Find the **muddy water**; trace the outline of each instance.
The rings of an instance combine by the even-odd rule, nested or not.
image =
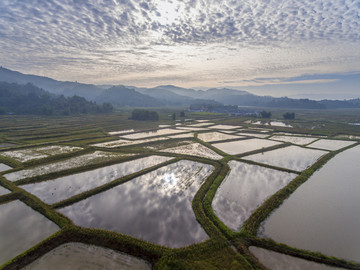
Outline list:
[[[195,194],[204,180],[213,170],[213,166],[195,162],[183,160],[141,176],[105,192],[98,194],[67,207],[58,210],[73,220],[75,224],[86,227],[106,229],[126,234],[158,244],[174,247],[179,247],[202,241],[208,238],[205,232],[197,221],[192,209],[192,201]]]
[[[325,254],[360,262],[360,195],[360,186],[359,175],[360,169],[358,161],[360,157],[360,146],[356,146],[337,155],[316,172],[285,201],[280,208],[273,213],[264,223],[262,234],[275,240],[298,248],[321,252]]]

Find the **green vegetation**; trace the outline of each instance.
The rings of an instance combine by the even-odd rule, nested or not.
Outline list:
[[[286,112],[283,116],[284,119],[289,120],[294,120],[295,118],[295,113],[294,112],[290,113],[291,112]]]
[[[19,199],[60,226],[62,230],[0,267],[4,269],[19,269],[61,244],[74,241],[106,247],[145,259],[150,262],[154,269],[265,269],[247,248],[252,245],[314,261],[350,269],[360,269],[360,264],[354,263],[312,252],[301,250],[258,237],[257,233],[260,225],[274,210],[317,170],[340,151],[330,153],[322,158],[312,166],[298,175],[291,183],[272,196],[251,215],[239,232],[232,231],[216,216],[211,206],[216,191],[229,172],[228,161],[233,160],[256,164],[256,162],[242,160],[243,155],[233,156],[226,154],[215,148],[211,144],[203,142],[196,137],[185,141],[199,142],[225,157],[218,161],[185,155],[164,153],[145,146],[159,146],[163,148],[182,143],[182,139],[174,139],[166,141],[109,149],[90,146],[94,143],[120,139],[107,132],[132,129],[139,130],[154,130],[160,124],[168,124],[175,108],[153,111],[143,110],[123,110],[115,113],[67,116],[37,116],[1,115],[0,140],[15,145],[0,149],[0,162],[13,166],[13,170],[30,169],[34,166],[60,161],[98,150],[119,153],[130,153],[135,155],[100,161],[98,163],[17,181],[12,183],[0,175],[0,185],[10,190],[12,193],[0,197],[0,204]],[[147,242],[125,235],[104,230],[82,228],[74,225],[72,221],[56,211],[57,208],[68,205],[121,184],[138,176],[156,169],[163,165],[175,162],[180,159],[187,159],[212,165],[215,169],[203,184],[194,197],[192,205],[196,218],[209,236],[207,241],[182,248],[172,249]],[[115,180],[107,184],[80,194],[51,206],[44,203],[36,197],[20,188],[19,184],[39,182],[116,163],[153,154],[176,157],[173,160]],[[305,134],[335,136],[339,134],[360,136],[358,127],[350,126],[347,122],[360,122],[359,110],[329,111],[296,111],[296,118],[292,122],[293,128],[271,127],[276,131]],[[6,151],[58,144],[82,146],[85,150],[22,163],[1,156],[1,151]],[[203,112],[187,112],[187,117],[197,119],[207,119],[216,124],[251,126],[247,121],[256,119],[247,117],[231,117],[224,114]],[[271,115],[280,118],[287,111],[273,109]],[[285,144],[251,152],[256,153],[290,145]],[[294,173],[293,171],[271,166],[266,167]],[[184,109],[179,107],[176,113],[183,117]],[[155,112],[156,120],[151,117]],[[151,119],[135,119],[143,117]]]
[[[104,103],[101,107],[94,102],[89,102],[84,98],[79,96],[67,97],[53,95],[45,91],[30,84],[23,85],[4,83],[6,82],[0,82],[0,114],[4,114],[8,113],[13,114],[27,114],[50,115],[64,115],[90,113],[107,113],[113,111],[113,106],[109,103]]]
[[[271,118],[271,112],[265,111],[261,111],[260,114],[262,118]]]
[[[132,112],[131,119],[135,120],[148,121],[157,121],[159,120],[159,116],[157,112],[155,111],[151,111],[140,109],[136,109]],[[174,115],[173,113],[173,119],[174,117],[175,113]]]

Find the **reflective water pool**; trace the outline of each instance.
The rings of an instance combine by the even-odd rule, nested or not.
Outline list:
[[[231,170],[218,189],[212,203],[212,206],[217,216],[230,228],[238,231],[244,222],[263,202],[280,189],[287,185],[290,181],[296,177],[296,174],[287,173],[259,166],[247,164],[242,162],[234,161],[230,161],[229,164]]]
[[[254,138],[255,139],[249,139],[237,141],[211,144],[215,147],[221,150],[226,153],[233,155],[240,154],[253,151],[256,150],[260,150],[260,149],[282,144],[281,142],[270,141],[270,140]]]
[[[10,181],[16,181],[24,178],[33,177],[37,176],[70,169],[106,161],[111,160],[125,156],[134,155],[132,154],[115,153],[99,151],[95,151],[94,153],[87,154],[67,159],[62,161],[56,162],[50,164],[42,165],[31,168],[18,171],[11,173],[5,174],[4,177]]]
[[[117,269],[128,270],[151,270],[151,265],[147,262],[141,259],[119,252],[106,248],[97,246],[71,242],[62,245],[52,250],[30,264],[23,268],[23,270],[43,270],[54,269],[55,266],[57,270],[80,269],[96,270],[100,269],[107,270]]]
[[[177,154],[190,155],[202,157],[211,159],[215,159],[217,160],[223,158],[223,157],[212,150],[203,145],[199,143],[191,143],[193,144],[188,144],[162,150],[160,151],[164,152],[173,153]]]
[[[304,148],[297,146],[289,146],[283,148],[256,154],[244,157],[244,159],[275,166],[290,169],[296,171],[300,171],[304,170],[310,166],[318,160],[322,156],[328,153],[327,151],[310,149]]]
[[[359,169],[358,162],[360,155],[360,146],[357,146],[337,155],[316,172],[301,186],[264,222],[262,234],[275,240],[298,248],[321,252],[327,255],[335,256],[354,261],[360,262],[360,219],[360,192]]]
[[[106,191],[64,208],[58,210],[73,220],[75,224],[86,227],[106,229],[126,234],[158,244],[174,247],[180,247],[205,240],[208,236],[197,221],[192,209],[192,201],[195,194],[204,180],[213,170],[213,166],[190,161],[183,160],[161,168]]]
[[[1,186],[0,187],[0,196],[3,195],[10,193],[11,191]]]
[[[1,239],[0,244],[0,265],[4,263],[30,248],[59,230],[60,229],[57,225],[40,214],[25,204],[18,200],[4,204],[0,204],[0,235]]]
[[[356,141],[349,141],[333,140],[325,139],[321,139],[307,146],[311,147],[333,151],[338,150],[345,147],[349,146],[356,143]]]
[[[218,132],[210,132],[208,133],[199,133],[198,136],[199,139],[206,142],[211,142],[225,140],[234,139],[238,139],[243,138],[243,136],[239,136],[227,134],[222,133]]]
[[[297,270],[310,269],[315,270],[313,269],[320,270],[335,270],[343,268],[338,268],[305,260],[300,258],[295,257],[264,249],[252,246],[248,248],[260,262],[269,269],[276,270]]]
[[[0,172],[1,172],[12,169],[11,167],[5,164],[1,163],[0,164]]]
[[[23,185],[22,188],[38,197],[47,204],[53,204],[81,193],[90,190],[119,178],[142,170],[172,159],[172,157],[154,156],[147,157],[129,161],[80,173],[38,183]]]

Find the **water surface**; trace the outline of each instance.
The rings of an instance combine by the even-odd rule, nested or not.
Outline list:
[[[322,156],[328,153],[327,151],[311,149],[304,148],[297,146],[290,146],[282,148],[273,150],[244,157],[244,159],[275,166],[293,170],[298,171],[304,170],[310,166],[318,160]]]
[[[263,265],[269,269],[276,270],[301,270],[305,269],[320,270],[330,270],[343,269],[329,266],[324,264],[317,263],[299,258],[268,250],[252,246],[248,248],[254,255]]]
[[[198,156],[206,158],[218,160],[223,158],[223,157],[207,147],[199,143],[190,143],[192,144],[188,144],[175,147],[162,150],[160,151],[165,152],[178,154]]]
[[[12,192],[4,187],[0,186],[0,196],[3,195],[11,193]]]
[[[281,142],[277,142],[269,140],[263,139],[253,138],[255,139],[249,139],[237,141],[218,143],[213,144],[213,146],[221,150],[226,153],[233,155],[240,154],[253,151],[256,150],[260,150],[260,149],[282,144]]]
[[[38,183],[23,185],[22,188],[36,196],[46,203],[49,204],[53,204],[81,193],[95,188],[108,183],[119,178],[142,170],[172,159],[171,157],[155,156],[151,156],[142,158],[92,170],[59,178]]]
[[[360,155],[360,146],[357,146],[337,155],[316,172],[285,201],[264,223],[262,234],[275,240],[298,248],[321,252],[327,255],[339,257],[360,262],[360,195],[360,183],[359,178],[360,168],[358,162]]]
[[[192,209],[192,201],[195,194],[204,180],[213,170],[213,166],[190,161],[183,160],[161,168],[106,191],[64,208],[58,210],[73,220],[75,224],[86,227],[95,228],[100,228],[126,234],[158,244],[174,247],[180,247],[205,240],[208,236],[197,221]]]
[[[11,169],[13,168],[5,164],[1,163],[0,164],[0,172],[6,171]]]
[[[56,232],[60,229],[57,225],[40,214],[25,204],[18,200],[4,204],[0,204],[0,265],[4,263],[30,248]]]
[[[333,140],[325,139],[321,139],[307,146],[311,147],[333,151],[339,150],[340,149],[351,145],[356,143],[356,141],[349,141]]]
[[[217,216],[230,228],[238,231],[244,222],[263,202],[280,189],[287,185],[290,181],[296,177],[296,174],[287,173],[255,165],[252,165],[236,161],[230,161],[229,164],[231,170],[218,189],[212,202],[212,206]]]
[[[108,270],[116,269],[129,270],[150,270],[151,266],[149,263],[141,259],[119,252],[107,248],[91,245],[87,245],[80,243],[71,242],[62,245],[52,250],[33,262],[26,266],[23,270],[44,270],[53,269],[56,265],[56,270],[80,269],[95,270],[99,269]]]

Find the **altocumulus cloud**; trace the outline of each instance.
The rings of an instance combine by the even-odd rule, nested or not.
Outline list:
[[[246,0],[242,1],[230,0],[225,1],[209,0],[150,0],[146,1],[124,0],[89,1],[75,0],[1,0],[0,5],[0,60],[2,65],[20,70],[54,77],[59,79],[82,80],[89,82],[116,82],[133,83],[140,80],[145,86],[147,81],[155,85],[157,77],[161,81],[181,78],[181,84],[188,79],[189,83],[212,84],[219,81],[230,81],[249,80],[261,76],[296,76],[296,72],[343,72],[356,71],[360,63],[360,53],[356,45],[360,40],[360,2],[349,0]],[[196,71],[201,73],[200,77],[191,75]]]

